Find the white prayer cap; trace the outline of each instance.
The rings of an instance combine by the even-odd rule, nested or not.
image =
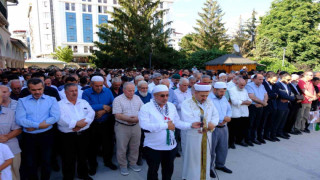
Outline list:
[[[293,79],[298,79],[299,77],[300,76],[296,74],[292,74],[291,77]]]
[[[251,75],[251,79],[253,79],[255,76],[256,75]]]
[[[155,86],[152,92],[154,94],[160,92],[169,91],[168,87],[165,85],[161,85],[163,84]]]
[[[194,85],[195,91],[210,91],[211,89],[211,85],[210,85],[206,83],[198,83]]]
[[[226,83],[224,82],[217,82],[214,84],[214,88],[217,89],[226,89],[227,87]]]
[[[219,76],[219,77],[226,76],[228,76],[224,73],[220,73]]]
[[[91,79],[92,82],[104,82],[104,81],[103,77],[99,76],[93,76]]]

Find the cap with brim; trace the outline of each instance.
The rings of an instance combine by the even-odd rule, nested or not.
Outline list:
[[[210,91],[211,89],[211,85],[210,85],[206,83],[198,83],[194,85],[195,91]]]
[[[158,85],[156,86],[155,86],[152,92],[154,94],[160,92],[164,92],[169,91],[168,87],[165,85]]]
[[[214,88],[217,89],[226,89],[227,87],[226,83],[224,82],[217,82],[214,84]]]

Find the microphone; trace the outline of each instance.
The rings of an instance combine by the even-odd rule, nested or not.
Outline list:
[[[202,115],[200,115],[200,123],[201,121],[200,127],[202,133],[203,126],[203,122],[204,116]]]

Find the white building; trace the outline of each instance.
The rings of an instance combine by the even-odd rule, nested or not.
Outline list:
[[[19,2],[16,0],[0,0],[0,68],[12,67],[14,68],[19,67],[23,67],[24,63],[24,54],[27,50],[27,48],[25,44],[20,40],[19,39],[11,38],[11,34],[8,29],[9,25],[8,18],[8,9],[7,7],[10,2],[13,5],[15,5]]]
[[[68,46],[74,51],[75,62],[82,63],[88,62],[88,56],[90,56],[94,48],[94,41],[100,41],[98,35],[96,34],[99,30],[96,25],[109,22],[110,16],[106,11],[113,11],[113,7],[119,7],[117,0],[31,0],[28,16],[29,18],[29,23],[31,42],[31,51],[32,57],[49,57],[56,47],[61,46],[63,47]],[[163,0],[159,8],[164,9],[170,9],[171,6],[174,0]],[[170,10],[164,17],[165,22],[170,20]]]
[[[179,42],[180,44],[182,37],[183,39],[183,33],[176,32],[175,29],[172,29],[172,33],[168,43],[169,46],[178,51],[182,48],[179,46]]]

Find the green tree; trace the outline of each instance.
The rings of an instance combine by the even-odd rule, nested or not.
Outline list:
[[[152,59],[157,59],[156,55],[161,54],[161,51],[168,48],[167,43],[171,30],[168,26],[172,23],[170,22],[163,23],[162,17],[167,10],[159,10],[160,2],[159,0],[154,1],[150,0],[119,0],[119,4],[122,8],[114,7],[114,12],[109,12],[113,18],[107,24],[103,24],[99,26],[100,31],[98,35],[101,41],[93,43],[100,49],[94,52],[93,62],[98,66],[118,67],[123,67],[127,66],[132,67],[148,67],[150,54],[152,54]]]
[[[257,13],[255,10],[253,10],[250,18],[245,22],[244,31],[246,32],[250,39],[250,48],[253,48],[255,45],[256,32],[257,24],[258,22],[256,17]]]
[[[190,54],[196,51],[200,50],[200,45],[198,39],[199,39],[199,35],[195,33],[190,33],[186,35],[182,38],[180,43],[179,44],[180,48],[181,46],[181,51],[183,51],[187,53],[188,54]]]
[[[320,55],[320,32],[318,28],[320,20],[320,4],[312,2],[312,0],[275,0],[272,4],[271,9],[265,16],[261,18],[261,23],[257,29],[257,36],[256,43],[258,52],[264,52],[266,47],[270,50],[268,53],[258,53],[260,58],[265,55],[282,59],[283,52],[283,48],[286,48],[286,56],[285,56],[289,63],[305,64],[312,68],[319,63]]]
[[[221,9],[217,1],[215,0],[206,0],[206,1],[203,8],[202,7],[203,12],[199,13],[200,19],[197,20],[197,27],[194,27],[194,28],[196,32],[199,36],[198,41],[199,39],[199,43],[198,48],[208,50],[210,50],[214,48],[222,50],[226,50],[231,46],[228,42],[228,38],[226,34],[226,30],[222,21],[222,18],[224,14]]]
[[[63,48],[60,46],[58,46],[55,50],[55,52],[51,54],[54,58],[58,58],[57,59],[68,63],[72,61],[73,59],[73,53],[72,49],[71,49],[67,46]]]

